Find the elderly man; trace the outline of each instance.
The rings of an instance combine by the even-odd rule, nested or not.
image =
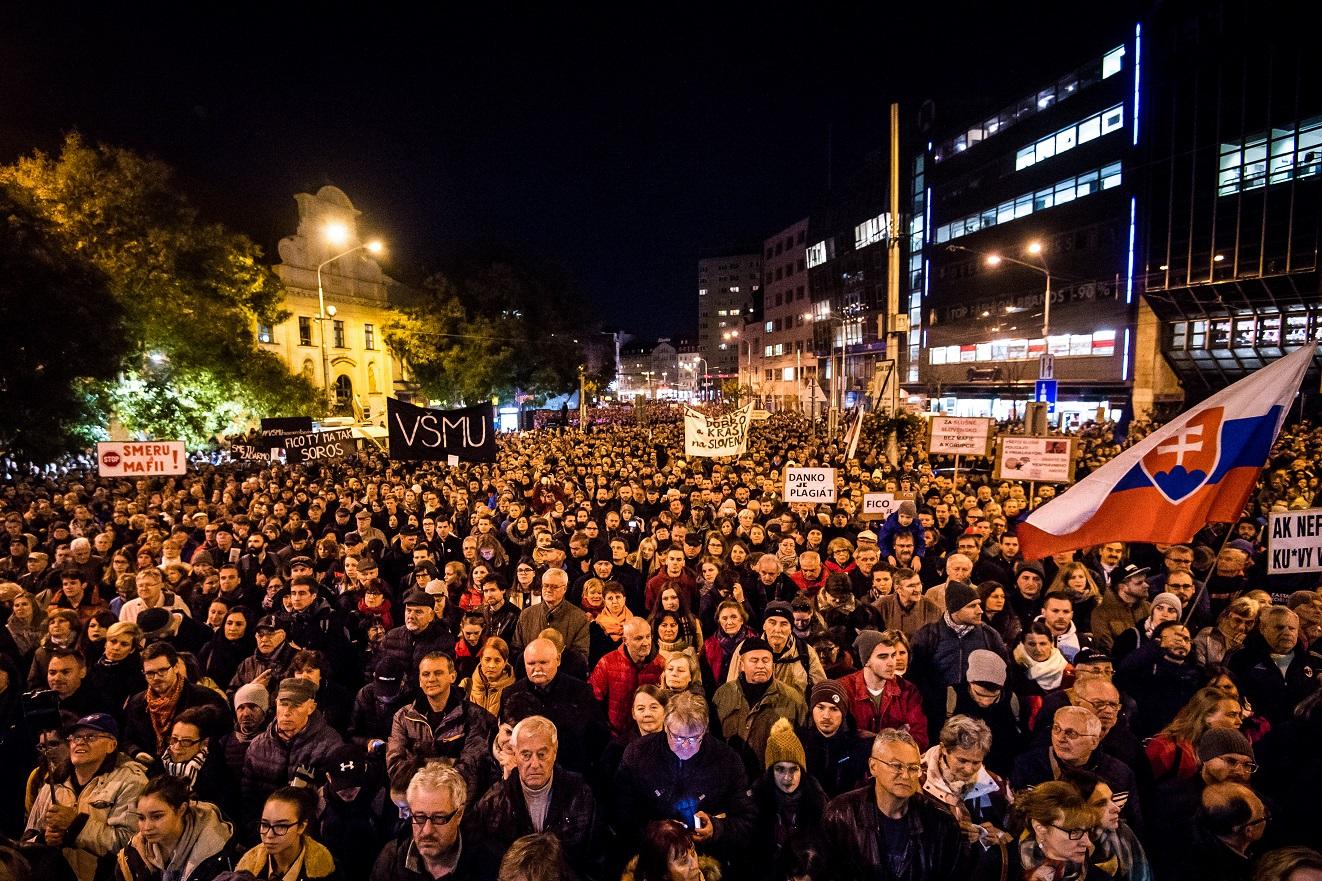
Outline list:
[[[455,634],[436,616],[434,598],[423,590],[412,590],[403,597],[403,624],[393,628],[386,633],[380,648],[375,654],[374,667],[378,667],[388,658],[395,658],[410,675],[416,671],[423,656],[433,652],[452,653],[456,642]]]
[[[654,648],[651,627],[644,618],[631,617],[623,625],[622,646],[602,656],[588,679],[597,700],[604,705],[612,734],[617,737],[623,736],[633,723],[631,715],[634,692],[639,685],[659,683],[665,667],[665,660]]]
[[[809,692],[813,684],[827,678],[819,657],[813,647],[793,634],[794,614],[790,603],[778,601],[768,604],[764,613],[762,639],[770,647],[773,657],[775,678],[798,691],[801,697]],[[731,658],[727,674],[727,682],[736,680],[740,672],[740,649],[736,648]]]
[[[958,822],[934,801],[919,795],[923,762],[917,744],[907,732],[889,728],[881,732],[873,743],[870,767],[874,778],[873,783],[837,797],[827,805],[823,818],[827,857],[832,865],[830,877],[843,881],[869,881],[884,878],[918,881],[922,879],[953,879],[966,877],[971,869],[970,853]]]
[[[1318,688],[1322,680],[1322,652],[1308,647],[1300,634],[1300,622],[1296,613],[1282,606],[1266,606],[1260,613],[1257,629],[1246,637],[1242,648],[1229,656],[1227,664],[1236,676],[1244,696],[1259,714],[1264,715],[1277,728],[1292,717],[1295,706]]]
[[[255,640],[255,652],[241,662],[230,682],[228,690],[231,694],[243,685],[256,681],[271,692],[286,674],[297,650],[287,639],[289,624],[285,615],[270,614],[260,618],[254,626]]]
[[[66,859],[79,881],[91,881],[97,874],[99,861],[123,849],[138,830],[137,798],[147,784],[145,768],[118,750],[119,732],[114,719],[106,714],[98,713],[82,717],[65,732],[69,748],[69,776],[61,782],[40,787],[36,792],[23,837],[25,842],[61,848]]]
[[[790,577],[798,592],[814,598],[825,585],[827,573],[822,564],[821,555],[815,551],[803,551],[798,558],[798,568]]]
[[[923,584],[919,573],[911,569],[898,569],[893,576],[893,592],[881,598],[876,604],[886,630],[899,630],[911,639],[922,627],[940,620],[944,609],[923,595]]]
[[[806,715],[803,693],[776,680],[773,675],[774,662],[771,647],[762,639],[754,637],[744,641],[740,648],[738,679],[722,684],[713,695],[713,708],[721,727],[723,739],[742,756],[748,777],[760,776],[772,725],[780,718],[788,718],[796,727],[803,725]]]
[[[543,716],[529,716],[515,725],[510,735],[510,744],[515,760],[515,769],[505,779],[494,784],[474,807],[469,819],[474,839],[482,842],[494,861],[498,860],[516,839],[537,833],[550,832],[556,835],[572,867],[582,874],[597,864],[599,855],[593,847],[596,821],[595,797],[582,776],[556,765],[559,744],[557,728]]]
[[[560,741],[559,760],[563,766],[578,773],[586,774],[609,739],[609,726],[589,684],[562,671],[560,651],[550,639],[540,637],[530,642],[523,652],[523,662],[526,678],[517,681],[503,692],[502,704],[506,707],[516,706],[526,707],[528,712],[547,717],[556,725]]]
[[[546,628],[553,628],[563,636],[566,649],[574,651],[586,662],[590,648],[589,622],[585,613],[566,599],[569,582],[569,575],[563,569],[548,569],[541,577],[542,602],[526,607],[520,614],[511,648],[520,653]]]
[[[755,814],[741,760],[732,749],[708,732],[709,711],[704,699],[690,692],[681,692],[668,702],[661,732],[646,735],[634,741],[625,750],[615,782],[617,833],[634,848],[647,823],[656,820],[676,820],[690,829],[699,852],[711,852],[723,859],[738,859],[741,849],[748,844]]]
[[[789,601],[796,594],[798,589],[789,576],[785,575],[782,562],[773,553],[765,553],[758,558],[754,568],[758,579],[756,591],[767,601]]]
[[[377,858],[369,881],[431,881],[442,878],[466,879],[495,877],[496,866],[482,845],[479,833],[461,832],[469,794],[464,780],[456,769],[435,761],[417,771],[408,783],[405,794],[411,831],[388,843]]]
[[[947,557],[945,566],[946,580],[933,586],[924,593],[924,598],[936,606],[944,613],[946,609],[945,595],[948,585],[952,582],[969,582],[973,572],[973,563],[970,557],[962,553],[955,553]]]
[[[1272,820],[1262,799],[1247,784],[1226,782],[1212,785],[1203,790],[1198,811],[1195,817],[1192,846],[1173,877],[1190,881],[1249,881],[1253,876],[1253,863],[1257,856],[1257,845],[1269,828]]]
[[[418,662],[417,679],[420,693],[414,701],[398,709],[393,718],[386,756],[387,773],[393,782],[402,783],[415,770],[431,760],[438,759],[455,766],[463,776],[474,799],[486,784],[487,749],[495,730],[495,719],[486,710],[469,700],[463,690],[455,686],[457,675],[453,659],[443,652],[431,652]]]
[[[1061,779],[1064,773],[1072,769],[1091,772],[1107,782],[1117,799],[1125,800],[1125,811],[1131,826],[1137,828],[1141,817],[1134,772],[1122,763],[1099,749],[1102,733],[1102,722],[1092,710],[1079,706],[1066,706],[1057,710],[1051,724],[1049,741],[1032,747],[1018,756],[1011,775],[1011,782],[1016,790],[1054,779]]]
[[[164,590],[164,583],[161,571],[155,568],[139,570],[135,577],[137,596],[125,602],[121,607],[119,613],[119,621],[136,622],[140,614],[148,608],[162,607],[191,617],[191,610],[183,599],[172,592]]]
[[[1012,796],[1009,785],[1004,779],[985,768],[984,761],[992,745],[992,731],[986,723],[963,715],[955,715],[946,721],[939,734],[939,741],[923,755],[922,789],[954,817],[971,842],[1009,843],[1010,837],[1007,832]]]
[[[315,780],[315,774],[343,743],[340,735],[326,724],[317,707],[315,699],[316,686],[309,680],[289,678],[281,682],[277,695],[274,723],[250,742],[244,761],[242,791],[243,809],[240,816],[246,823],[256,823],[267,796],[277,789],[287,785],[298,775]]]

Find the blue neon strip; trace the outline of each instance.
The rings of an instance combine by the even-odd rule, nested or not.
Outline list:
[[[1136,197],[1131,197],[1131,214],[1129,224],[1128,257],[1126,288],[1126,304],[1133,304],[1133,285],[1135,262],[1136,216]]]

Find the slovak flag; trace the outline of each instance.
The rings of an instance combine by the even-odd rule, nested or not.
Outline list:
[[[1124,452],[1027,517],[1017,530],[1024,559],[1032,560],[1113,541],[1183,544],[1209,522],[1234,522],[1241,515],[1316,349],[1310,344],[1266,366],[1201,403]]]

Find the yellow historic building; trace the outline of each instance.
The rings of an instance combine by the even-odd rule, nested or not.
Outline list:
[[[293,373],[301,373],[319,388],[324,389],[335,412],[350,413],[355,400],[372,420],[384,413],[386,396],[395,393],[395,383],[403,381],[401,368],[384,343],[383,330],[392,315],[388,291],[397,284],[385,274],[374,257],[376,242],[359,237],[358,212],[344,192],[333,186],[324,186],[314,195],[301,192],[294,197],[298,207],[298,232],[278,242],[279,263],[273,267],[286,289],[285,307],[292,315],[278,326],[258,325],[258,343],[283,359]]]

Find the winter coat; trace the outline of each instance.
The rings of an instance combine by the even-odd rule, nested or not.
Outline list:
[[[594,846],[596,819],[596,799],[582,776],[557,766],[554,772],[542,831],[556,834],[569,864],[578,871],[595,863],[598,855]],[[493,859],[498,861],[517,838],[536,833],[526,803],[517,769],[506,779],[496,782],[481,798],[464,820],[469,842],[478,842],[489,851]]]
[[[264,672],[271,672],[266,684],[268,692],[275,695],[280,681],[288,675],[289,668],[297,649],[286,639],[275,651],[268,655],[255,652],[240,663],[227,688],[228,693],[232,696],[237,689],[253,681]]]
[[[379,669],[386,658],[394,657],[402,661],[409,681],[414,681],[421,658],[430,652],[439,651],[453,656],[455,636],[441,619],[435,618],[427,627],[415,633],[403,625],[393,628],[386,633],[376,653],[373,669]]]
[[[641,663],[635,662],[628,653],[627,647],[622,644],[619,648],[604,655],[597,664],[588,681],[592,688],[596,699],[605,705],[608,723],[614,736],[620,736],[632,723],[631,711],[634,692],[639,685],[659,683],[666,663],[662,655],[654,651]]]
[[[1150,613],[1150,603],[1144,599],[1133,605],[1124,604],[1114,589],[1108,588],[1103,592],[1102,602],[1091,614],[1091,625],[1095,644],[1104,651],[1110,652],[1115,639],[1131,627],[1140,626]]]
[[[242,785],[243,817],[251,819],[258,817],[265,800],[275,789],[288,785],[295,771],[302,769],[311,771],[322,767],[343,742],[339,734],[327,725],[319,711],[314,711],[304,729],[288,738],[278,732],[273,724],[251,741],[245,754]]]
[[[124,706],[123,725],[120,742],[127,753],[145,752],[156,755],[162,751],[174,722],[186,709],[207,706],[216,709],[218,718],[228,724],[231,717],[229,706],[213,689],[191,683],[184,682],[170,717],[170,724],[166,727],[162,738],[158,736],[153,726],[148,708],[147,691],[141,691],[131,697]],[[223,730],[216,735],[223,735]]]
[[[965,680],[968,657],[974,650],[987,649],[1000,656],[1009,663],[1009,653],[997,631],[985,624],[976,625],[962,637],[943,619],[925,626],[912,638],[910,667],[904,676],[920,688],[924,698],[924,710],[929,723],[929,732],[933,741],[943,720],[948,687],[961,685]]]
[[[1205,675],[1191,656],[1183,663],[1175,663],[1166,658],[1160,646],[1153,641],[1134,652],[1119,665],[1114,680],[1116,686],[1137,703],[1137,712],[1131,723],[1134,733],[1141,737],[1151,736],[1168,724],[1201,686]],[[1258,703],[1241,687],[1256,708]],[[1273,665],[1272,673],[1280,678]]]
[[[140,832],[134,835],[129,844],[118,853],[116,881],[153,881],[167,877],[174,881],[211,881],[223,872],[231,870],[234,862],[230,852],[233,829],[215,806],[206,802],[192,801],[185,808],[184,832],[171,854],[162,854],[157,846],[145,840]]]
[[[721,881],[723,876],[720,863],[708,856],[700,854],[698,858],[698,865],[702,881]],[[637,856],[633,856],[629,861],[620,877],[620,881],[635,881],[635,876],[637,865]]]
[[[779,718],[784,718],[797,728],[803,727],[807,714],[803,695],[773,678],[764,692],[751,707],[741,679],[727,682],[717,689],[712,699],[712,711],[720,726],[722,739],[744,758],[746,772],[751,777],[760,774],[764,767],[764,757],[771,728]]]
[[[337,881],[342,877],[335,864],[333,856],[325,846],[305,835],[302,867],[297,877],[297,881]],[[268,853],[260,843],[245,853],[238,863],[236,869],[241,872],[249,872],[261,881],[281,881],[279,876],[273,877],[267,874],[268,866]]]
[[[893,593],[882,597],[876,602],[875,607],[881,616],[884,628],[899,630],[911,638],[925,626],[940,621],[942,616],[941,606],[925,596],[920,597],[908,611],[901,605],[897,594]]]
[[[511,707],[516,701],[533,714],[542,715],[550,719],[557,728],[559,744],[558,763],[580,774],[587,774],[609,740],[609,727],[600,704],[596,701],[591,686],[582,680],[568,675],[562,669],[547,686],[538,686],[525,679],[518,680],[504,692],[502,703]]]
[[[89,667],[87,675],[89,685],[104,698],[107,704],[115,708],[117,718],[123,718],[120,714],[131,697],[146,688],[146,681],[142,672],[141,654],[135,651],[119,662],[108,661],[104,656]]]
[[[493,680],[486,679],[480,669],[476,669],[470,677],[461,684],[467,693],[470,700],[495,717],[499,718],[502,694],[515,680],[513,668],[507,663],[499,675]]]
[[[798,691],[805,700],[810,693],[813,685],[826,679],[826,674],[816,650],[811,646],[791,636],[784,650],[778,655],[774,655],[774,678]],[[730,658],[726,674],[726,681],[735,681],[739,677],[742,642]]]
[[[388,776],[393,780],[407,761],[417,758],[447,760],[456,767],[468,786],[470,803],[480,796],[484,785],[489,747],[494,737],[496,722],[492,715],[469,700],[461,688],[452,687],[440,721],[434,726],[427,720],[430,707],[427,697],[421,695],[395,712],[387,748],[386,761]]]
[[[923,769],[921,783],[924,792],[957,819],[979,825],[989,823],[1002,830],[1007,829],[1010,807],[1013,797],[1009,784],[1001,777],[982,767],[974,781],[960,791],[953,790],[940,772],[940,744],[931,746],[922,757]]]
[[[926,549],[922,525],[916,516],[907,527],[900,524],[898,512],[894,512],[887,517],[878,531],[877,542],[881,557],[883,562],[894,553],[894,541],[897,536],[906,532],[913,537],[914,543],[915,555],[921,557],[925,555]]]
[[[796,856],[810,850],[822,851],[822,816],[829,797],[815,778],[803,773],[793,802],[777,788],[772,769],[766,769],[754,783],[750,793],[756,812],[753,840],[759,845],[749,853],[747,877],[779,881],[790,876]]]
[[[352,737],[364,743],[376,739],[385,741],[389,736],[395,712],[412,699],[413,694],[408,688],[401,688],[392,695],[382,695],[378,681],[374,680],[364,685],[357,693],[352,711],[349,732]]]
[[[376,859],[368,881],[434,881],[412,843],[407,831],[403,836],[388,842]],[[498,863],[492,861],[488,851],[480,846],[480,842],[470,837],[461,835],[459,845],[461,849],[458,864],[454,872],[446,876],[445,881],[489,881],[497,875]]]
[[[582,610],[566,600],[562,602],[553,610],[548,610],[546,603],[538,603],[521,610],[511,647],[521,657],[523,649],[548,627],[554,628],[564,637],[565,651],[574,651],[584,659],[588,657],[590,650],[589,620]]]
[[[887,728],[908,730],[924,751],[927,747],[928,739],[928,723],[922,707],[922,697],[917,687],[906,679],[897,676],[885,681],[879,703],[874,703],[867,687],[864,671],[859,670],[837,681],[845,690],[850,698],[849,712],[859,730],[875,733]]]
[[[1322,681],[1322,653],[1306,648],[1302,638],[1296,645],[1293,657],[1283,676],[1271,655],[1271,650],[1259,631],[1255,630],[1246,637],[1242,648],[1228,656],[1227,664],[1239,684],[1241,692],[1257,713],[1264,716],[1275,726],[1283,725],[1292,718],[1294,707],[1317,688]]]
[[[1131,768],[1099,749],[1095,749],[1082,769],[1092,772],[1109,784],[1115,795],[1128,794],[1123,814],[1133,828],[1141,828],[1142,815],[1135,773]],[[1050,742],[1032,747],[1017,757],[1010,779],[1015,790],[1022,790],[1060,777],[1060,773],[1064,766],[1055,755]]]
[[[810,723],[799,737],[805,750],[808,772],[818,781],[828,796],[832,797],[854,789],[870,776],[869,763],[874,734],[857,732],[852,715],[845,713],[842,725],[832,737],[826,738]]]
[[[80,816],[67,832],[63,844],[63,854],[80,881],[91,881],[97,873],[99,861],[109,858],[126,846],[138,829],[137,798],[147,784],[147,774],[142,765],[119,752],[110,756],[92,779],[77,794],[68,780],[40,787],[28,816],[24,839],[35,835],[38,841],[43,841],[45,811],[53,804],[78,807]]]
[[[877,806],[873,785],[866,785],[829,801],[823,816],[823,825],[827,855],[835,869],[829,876],[837,881],[955,881],[966,878],[971,866],[967,844],[957,822],[939,806],[925,797],[917,795],[909,799],[902,822],[908,827],[910,839],[910,857],[906,872],[898,875],[891,871],[889,857],[884,851],[885,838],[882,831],[883,816]]]

